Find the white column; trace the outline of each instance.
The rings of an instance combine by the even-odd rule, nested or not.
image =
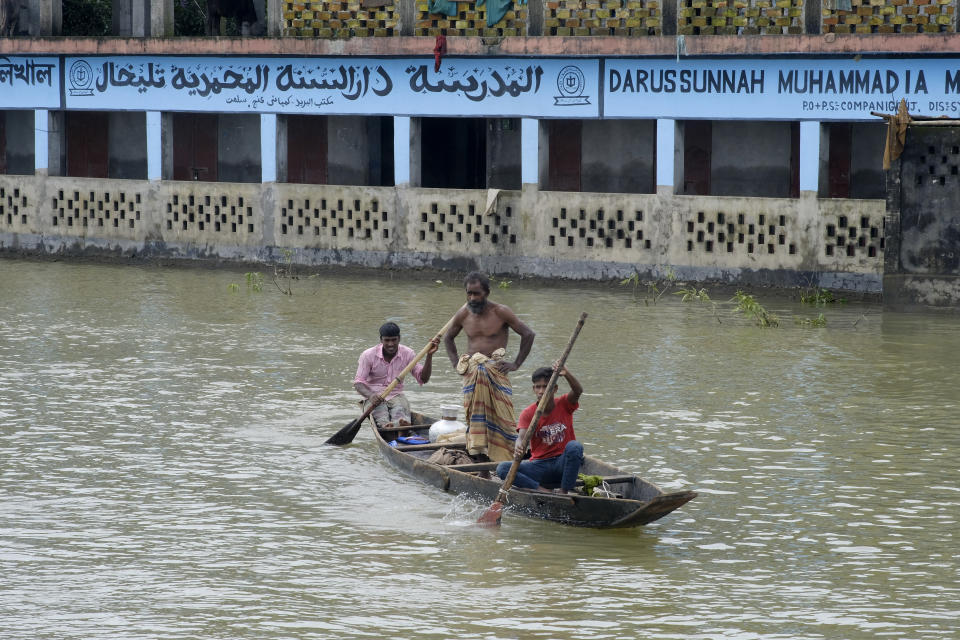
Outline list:
[[[394,182],[397,186],[409,184],[411,171],[410,162],[410,141],[411,117],[394,116]]]
[[[664,191],[670,194],[675,193],[675,168],[676,156],[675,151],[676,129],[676,121],[671,119],[657,119],[656,124],[656,166],[655,171],[657,191]]]
[[[49,112],[46,110],[38,109],[34,111],[35,117],[34,141],[35,173],[47,173],[49,168]]]
[[[818,184],[820,157],[820,123],[815,121],[801,121],[800,126],[799,175],[800,191],[810,191],[816,193],[818,189]]]
[[[146,125],[147,171],[147,178],[152,181],[161,180],[163,163],[162,152],[163,145],[161,124],[162,118],[161,112],[155,111],[146,111]]]
[[[521,122],[521,184],[539,184],[539,123],[538,119],[524,118]]]
[[[261,114],[260,119],[260,130],[261,146],[260,150],[261,160],[262,182],[265,183],[276,182],[277,176],[277,118],[276,114]]]

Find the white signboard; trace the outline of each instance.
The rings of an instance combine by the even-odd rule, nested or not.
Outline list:
[[[324,114],[364,114],[456,116],[526,116],[568,118],[598,118],[599,60],[447,58],[437,72],[432,58],[250,58],[133,56],[66,58],[65,100],[67,109],[191,111]]]
[[[908,112],[916,114],[960,116],[960,57],[921,59],[802,59],[796,58],[768,59],[733,58],[715,59],[609,59],[605,61],[603,117],[615,118],[732,119],[795,120],[877,120],[870,112],[894,113],[901,98],[907,101]]]
[[[58,58],[46,57],[0,56],[0,108],[9,109],[58,109],[60,105],[60,67]]]

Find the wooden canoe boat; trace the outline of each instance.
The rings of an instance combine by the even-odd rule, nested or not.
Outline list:
[[[617,497],[588,497],[584,495],[564,495],[522,490],[515,487],[509,491],[507,511],[569,525],[600,528],[620,528],[641,526],[659,519],[696,497],[694,490],[666,493],[653,484],[586,455],[580,473],[602,476]],[[464,449],[463,445],[437,444],[390,444],[397,430],[374,429],[375,438],[382,455],[392,466],[428,484],[454,494],[464,494],[486,504],[495,502],[501,484],[494,471],[498,463],[478,462],[445,466],[428,462],[428,458],[441,447]],[[416,412],[413,416],[414,427],[404,428],[425,437],[433,420]]]

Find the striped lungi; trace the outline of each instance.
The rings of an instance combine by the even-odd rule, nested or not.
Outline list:
[[[494,366],[503,357],[504,349],[497,349],[491,358],[479,353],[462,356],[456,370],[463,376],[464,405],[466,421],[468,426],[466,440],[467,452],[472,455],[484,454],[494,461],[507,461],[513,459],[515,442],[517,438],[516,421],[512,400],[512,388],[506,374]]]

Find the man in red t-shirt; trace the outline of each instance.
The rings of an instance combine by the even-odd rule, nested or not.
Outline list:
[[[519,488],[549,491],[544,485],[558,485],[560,493],[572,493],[583,461],[583,447],[575,438],[572,413],[579,408],[579,401],[583,388],[577,379],[564,366],[559,373],[567,382],[570,388],[569,393],[550,399],[530,442],[531,458],[521,462],[514,483]],[[518,418],[518,428],[517,449],[521,446],[525,429],[529,427],[539,402],[546,391],[549,380],[558,363],[554,362],[554,368],[544,367],[538,369],[532,374],[533,388],[537,401],[525,408]],[[501,462],[496,469],[500,479],[506,479],[512,462]],[[554,385],[554,394],[558,387]]]

